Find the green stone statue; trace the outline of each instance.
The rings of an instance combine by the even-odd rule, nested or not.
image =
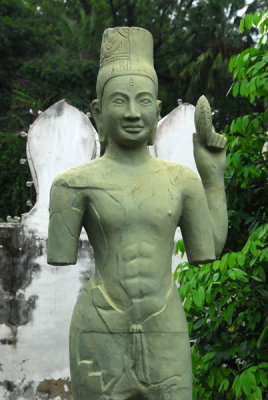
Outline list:
[[[192,263],[203,263],[214,259],[219,256],[225,242],[227,229],[227,216],[223,176],[225,163],[225,139],[212,131],[210,108],[203,95],[196,106],[196,126],[197,132],[194,136],[194,155],[202,181],[189,169],[180,165],[151,157],[146,146],[153,143],[162,103],[157,99],[158,82],[153,63],[153,45],[151,33],[143,29],[121,27],[105,30],[102,41],[100,67],[97,82],[97,99],[92,102],[93,115],[96,122],[104,155],[98,159],[65,171],[56,178],[51,189],[49,237],[48,242],[48,263],[55,265],[76,264],[78,244],[81,229],[83,225],[94,251],[96,270],[94,277],[88,282],[79,296],[74,310],[70,331],[70,362],[73,396],[73,400],[125,400],[129,399],[164,400],[192,400],[192,384],[190,350],[187,326],[183,310],[171,273],[171,261],[175,229],[180,226],[185,244],[188,260]]]

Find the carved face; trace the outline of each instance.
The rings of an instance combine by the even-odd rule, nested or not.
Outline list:
[[[154,84],[150,78],[138,75],[125,75],[110,79],[107,83],[104,88],[101,107],[97,119],[99,119],[98,128],[102,130],[102,134],[107,138],[108,147],[111,141],[123,146],[138,146],[136,145],[151,143],[153,140],[160,111],[160,102],[156,98],[156,89]]]

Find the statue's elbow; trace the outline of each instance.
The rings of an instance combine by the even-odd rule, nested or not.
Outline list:
[[[226,232],[220,234],[222,235],[218,235],[214,237],[215,251],[216,259],[220,258],[222,251],[226,242],[227,236],[227,229]]]

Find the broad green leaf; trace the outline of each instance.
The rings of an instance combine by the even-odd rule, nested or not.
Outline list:
[[[235,168],[238,168],[239,167],[241,163],[240,162],[240,154],[241,153],[237,152],[233,154],[232,162]],[[240,132],[242,131],[240,130],[239,130]]]
[[[211,369],[208,379],[208,384],[211,389],[212,389],[214,385],[215,375],[214,377],[214,373]]]
[[[262,385],[266,388],[268,384],[267,374],[262,370],[259,370],[260,376],[260,380]]]
[[[234,380],[232,387],[232,388],[235,392],[236,398],[238,399],[241,393],[242,385],[242,376],[237,375]]]
[[[207,290],[206,295],[206,301],[209,305],[211,301],[211,296],[212,298],[211,294],[211,291],[208,292]]]
[[[259,267],[255,270],[257,276],[258,275],[261,279],[262,281],[266,281],[266,273],[263,267],[260,265],[261,266],[257,266]],[[254,274],[255,276],[255,273]]]
[[[255,377],[253,373],[249,371],[246,371],[243,375],[242,383],[242,387],[244,392],[247,396],[249,395],[251,391],[255,391],[256,389],[256,381]]]
[[[229,254],[228,253],[223,255],[220,261],[220,270],[222,274],[223,275],[224,275],[227,269],[228,263]]]
[[[256,257],[259,255],[259,251],[257,250],[255,242],[251,242],[250,247],[251,254]]]
[[[253,71],[254,71],[253,75],[254,75],[262,68],[267,66],[267,61],[263,59],[263,61],[258,62],[254,64],[254,67]]]
[[[220,260],[217,260],[213,262],[212,265],[213,270],[216,271],[218,268],[219,270],[220,264]]]
[[[226,391],[228,388],[229,384],[229,380],[226,378],[224,378],[220,385],[219,390],[221,392],[223,388],[223,391]]]
[[[231,124],[230,131],[232,133],[236,132],[236,124],[234,119]]]
[[[204,288],[200,290],[199,291],[200,287],[198,290],[193,290],[192,293],[193,296],[193,300],[195,304],[198,308],[203,308],[204,302],[204,296],[205,298],[204,292]]]
[[[250,248],[251,240],[250,242],[250,238],[246,243],[242,250],[243,255],[244,254],[247,254]]]
[[[260,261],[264,261],[262,260],[268,261],[268,247],[262,250],[261,251],[260,257]]]
[[[235,264],[236,266],[237,253],[231,253],[229,256],[228,262],[229,268],[234,268]]]
[[[246,275],[244,271],[238,268],[233,268],[232,270],[235,274],[236,278],[240,279]]]
[[[259,278],[259,277],[256,276],[251,276],[252,279],[258,282],[262,282],[262,279]],[[249,265],[252,266],[252,265]],[[251,264],[251,263],[250,263]]]
[[[219,273],[215,273],[212,278],[213,282],[216,282],[218,279],[220,274]]]
[[[191,335],[192,329],[193,323],[194,322],[188,322],[188,331],[190,337]]]
[[[247,79],[243,79],[240,84],[240,95],[242,96],[246,96],[248,93],[247,89],[248,85],[248,83]]]
[[[258,364],[258,367],[261,368],[268,368],[268,363],[266,362],[260,362],[262,363]]]
[[[245,64],[248,60],[250,56],[250,54],[248,50],[247,53],[243,56],[243,60]]]
[[[184,285],[179,287],[179,292],[181,300],[183,301],[190,288],[190,282],[188,282]]]
[[[176,245],[175,254],[178,254],[179,252],[181,253],[181,257],[183,257],[185,253],[185,249],[183,240],[179,240]]]
[[[245,115],[242,119],[242,125],[243,131],[246,131],[247,128],[249,123],[249,119],[248,115]]]
[[[233,87],[232,89],[232,93],[234,97],[237,97],[239,89],[239,82],[236,82]]]
[[[248,30],[251,29],[252,25],[252,23],[253,17],[251,13],[250,14],[246,14],[245,19],[245,26]]]
[[[235,55],[231,57],[229,64],[229,70],[231,73],[235,65],[236,61],[236,57]]]
[[[258,25],[258,16],[259,14],[257,10],[253,15],[253,20],[252,18],[253,23],[255,26],[256,28]]]
[[[198,292],[199,298],[200,298],[202,303],[204,303],[205,295],[205,291],[203,286],[201,286],[198,288]]]
[[[255,96],[256,91],[255,78],[254,79],[253,77],[249,83],[248,88],[249,86],[249,92],[250,94],[254,94]]]
[[[215,305],[211,305],[209,308],[209,318],[212,320],[214,318],[216,309]]]
[[[259,387],[256,387],[256,391],[255,392],[250,394],[248,398],[247,396],[247,400],[261,400],[263,399],[262,394],[262,393]]]
[[[253,366],[249,368],[249,372],[250,371],[254,373],[256,372],[258,368],[255,366]]]
[[[241,312],[241,314],[240,312],[237,318],[236,321],[237,326],[240,326],[244,318],[245,312]]]
[[[187,294],[185,303],[184,304],[184,309],[188,312],[190,309],[192,301],[191,299],[191,295],[189,294]]]
[[[234,280],[236,280],[236,278],[235,274],[232,270],[228,270],[227,273],[230,278]]]
[[[229,324],[227,325],[231,325],[233,319],[233,315],[235,311],[236,307],[236,304],[235,303],[231,303],[231,305],[230,303],[226,309],[223,314],[224,314],[224,317],[225,321]]]
[[[244,18],[241,18],[240,23],[240,32],[243,33],[244,29],[244,25],[245,21]]]
[[[198,320],[194,322],[193,327],[195,330],[198,329],[203,325],[204,325],[204,318],[202,318],[198,319]]]
[[[253,24],[257,27],[261,19],[263,14],[259,14],[259,13],[260,12],[256,11],[253,16]]]
[[[203,357],[203,362],[207,363],[209,361],[215,357],[216,353],[217,352],[210,352],[206,353]]]

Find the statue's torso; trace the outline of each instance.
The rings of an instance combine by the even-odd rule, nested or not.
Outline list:
[[[83,180],[84,216],[83,223],[94,251],[96,262],[96,268],[101,279],[106,292],[116,306],[132,315],[133,323],[142,320],[160,308],[165,301],[171,286],[171,259],[174,242],[174,235],[180,216],[182,208],[182,195],[180,187],[179,173],[180,167],[151,159],[145,166],[137,168],[124,167],[104,159],[83,170]]]

